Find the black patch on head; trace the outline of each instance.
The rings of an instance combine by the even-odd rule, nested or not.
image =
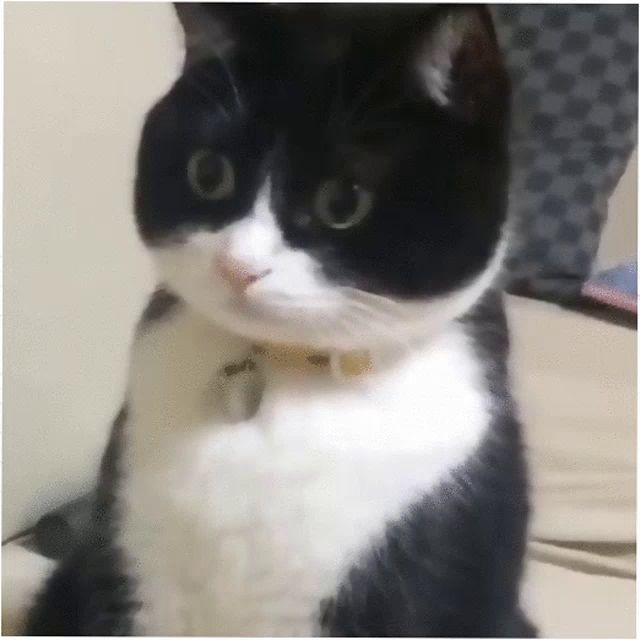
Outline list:
[[[528,521],[528,486],[519,423],[514,413],[508,387],[506,364],[508,342],[502,304],[498,295],[492,292],[462,321],[485,367],[487,387],[492,399],[492,422],[488,433],[476,452],[433,491],[411,507],[402,518],[389,524],[382,540],[353,566],[334,598],[322,603],[318,615],[323,633],[334,636],[492,637],[534,637],[537,631],[521,612],[519,598]]]
[[[271,182],[271,204],[287,244],[311,253],[331,280],[378,293],[416,299],[455,290],[484,269],[496,247],[506,215],[508,83],[488,13],[482,7],[410,5],[213,5],[179,8],[189,47],[183,74],[147,117],[140,145],[136,186],[136,214],[140,233],[148,245],[176,241],[191,228],[218,230],[248,214],[267,175]],[[186,170],[191,158],[203,148],[221,155],[234,167],[234,192],[221,199],[203,199],[190,185]],[[331,180],[371,195],[370,206],[355,226],[332,227],[318,213],[318,194]],[[450,55],[448,105],[437,104],[420,78],[420,67],[438,62]],[[331,206],[341,223],[358,207],[357,197],[336,198]]]

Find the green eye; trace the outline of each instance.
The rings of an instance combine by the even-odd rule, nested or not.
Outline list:
[[[190,158],[187,165],[187,176],[190,187],[197,196],[205,200],[215,201],[224,199],[233,195],[235,188],[235,177],[232,163],[226,156],[207,149],[202,149],[195,152]]]
[[[351,228],[361,223],[371,211],[373,203],[373,195],[368,191],[348,181],[336,180],[329,180],[321,185],[317,192],[315,199],[315,212],[322,222],[331,229],[342,230]]]

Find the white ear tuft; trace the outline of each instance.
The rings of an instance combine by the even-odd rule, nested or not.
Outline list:
[[[443,107],[470,122],[500,121],[501,116],[508,112],[510,90],[509,81],[489,11],[477,5],[455,6],[451,4],[444,15],[440,16],[422,38],[414,63],[422,90],[436,104]]]
[[[438,23],[426,37],[419,50],[417,58],[417,70],[424,90],[439,106],[446,106],[450,101],[449,91],[454,58],[462,43],[464,37],[466,16],[462,15],[448,15],[441,19]]]

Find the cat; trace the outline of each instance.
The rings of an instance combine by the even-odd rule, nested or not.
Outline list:
[[[185,61],[180,77],[147,115],[139,147],[135,193],[136,226],[157,267],[159,285],[139,323],[132,347],[126,396],[102,462],[92,532],[50,575],[29,613],[26,632],[33,635],[418,636],[535,636],[520,601],[529,507],[524,449],[516,408],[509,390],[508,337],[498,280],[507,238],[509,84],[488,11],[480,5],[373,5],[181,4],[174,5],[184,33]]]

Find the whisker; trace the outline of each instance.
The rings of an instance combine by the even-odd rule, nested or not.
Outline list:
[[[404,353],[408,353],[412,350],[412,346],[410,340],[399,335],[397,331],[392,330],[386,322],[374,322],[369,319],[363,319],[356,309],[352,309],[347,312],[350,318],[358,322],[358,335],[362,335],[363,329],[375,336],[382,338],[386,341],[399,347]]]
[[[294,295],[271,295],[269,298],[269,302],[276,303],[283,307],[303,309],[306,308],[320,308],[327,307],[329,301],[320,297],[308,296],[308,294]]]
[[[378,305],[392,310],[400,315],[404,315],[405,309],[400,303],[390,298],[377,294],[350,287],[341,287],[342,294],[349,299],[358,300],[365,303]]]
[[[223,57],[219,57],[218,60],[227,77],[229,84],[231,87],[234,94],[235,101],[239,111],[244,113],[245,108],[240,96],[240,93],[233,75],[227,63]]]
[[[357,301],[351,300],[347,302],[348,308],[359,311],[364,314],[367,314],[370,318],[375,318],[383,322],[388,322],[397,318],[396,314],[369,306]]]

